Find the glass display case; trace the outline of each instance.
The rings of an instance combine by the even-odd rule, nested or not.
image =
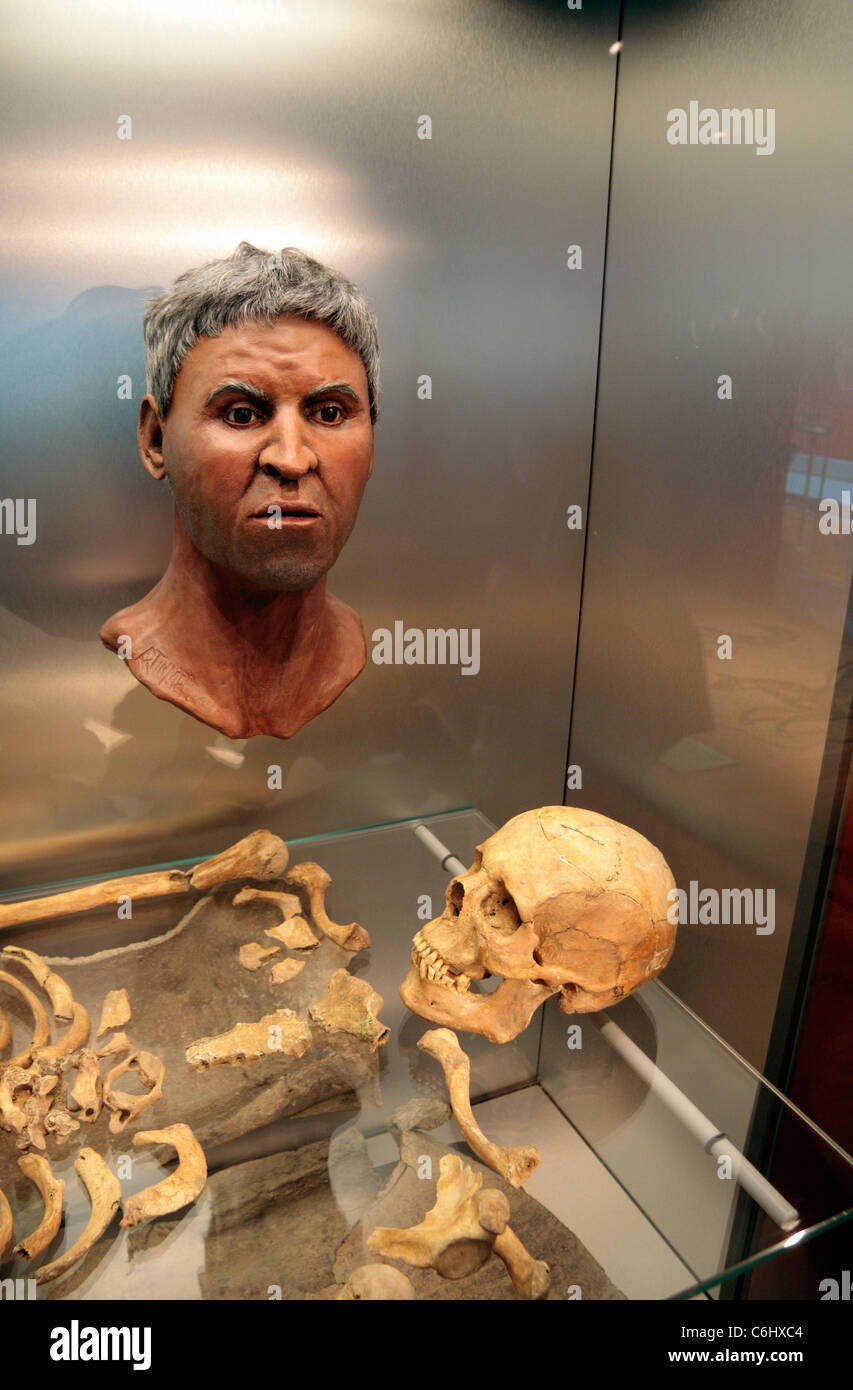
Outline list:
[[[369,948],[346,950],[325,935],[318,947],[290,951],[307,962],[289,983],[269,983],[278,948],[271,904],[245,895],[245,875],[208,889],[134,901],[129,917],[117,901],[58,919],[45,904],[38,921],[3,930],[3,945],[35,950],[69,985],[91,1014],[93,1050],[124,1028],[132,1046],[165,1062],[162,1097],[115,1134],[126,1113],[115,1103],[90,1124],[77,1107],[74,1133],[46,1137],[53,1174],[65,1182],[65,1225],[37,1259],[14,1262],[14,1278],[28,1280],[75,1245],[90,1221],[91,1202],[74,1166],[84,1145],[101,1153],[121,1180],[123,1202],[176,1169],[169,1149],[132,1144],[132,1135],[187,1121],[205,1149],[209,1179],[195,1201],[153,1223],[125,1230],[114,1222],[74,1266],[38,1288],[38,1297],[52,1299],[326,1299],[343,1297],[356,1270],[376,1260],[366,1242],[375,1228],[416,1226],[434,1204],[442,1157],[458,1155],[510,1199],[511,1225],[532,1259],[550,1265],[550,1299],[683,1299],[726,1297],[753,1266],[790,1259],[794,1249],[853,1219],[853,1165],[837,1147],[657,979],[605,1013],[567,1015],[550,1000],[516,1039],[499,1045],[471,1032],[458,1037],[470,1060],[470,1095],[475,1121],[492,1143],[508,1148],[535,1146],[540,1158],[520,1192],[479,1163],[446,1106],[448,1094],[440,1066],[416,1047],[430,1024],[406,1010],[398,995],[420,923],[439,911],[450,873],[466,868],[495,827],[473,808],[289,842],[290,865],[316,861],[332,877],[325,904],[332,919],[359,923],[370,935]],[[315,1021],[313,1043],[299,1055],[277,1052],[274,1042],[241,1063],[195,1069],[186,1058],[193,1042],[288,1008]],[[341,969],[382,996],[378,1016],[388,1038],[356,1039],[349,1054],[336,1031],[318,1037],[313,1010]],[[493,1256],[468,1274],[454,1279],[392,1259],[422,1298],[499,1299],[517,1296],[502,1263]],[[43,1202],[30,1179],[14,1171],[16,1135],[0,1131],[5,1188],[11,1199],[16,1239],[38,1226]],[[811,1157],[792,1188],[781,1185],[775,1151],[784,1126]],[[102,1004],[111,990],[126,990],[130,1015],[95,1039]],[[26,1046],[28,1010],[4,995],[16,1045]],[[113,1089],[128,1087],[121,1105],[149,1092],[122,1075]],[[12,913],[37,892],[6,894],[0,907]],[[144,873],[187,872],[195,860],[145,868]],[[817,1178],[831,1162],[841,1183],[828,1192]],[[244,961],[239,948],[253,942],[264,959]],[[51,884],[49,897],[92,885]],[[14,958],[5,968],[25,979]]]

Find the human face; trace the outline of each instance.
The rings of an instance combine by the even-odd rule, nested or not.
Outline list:
[[[141,420],[140,439],[145,465],[157,476],[168,476],[182,526],[200,553],[256,590],[301,590],[314,584],[335,562],[352,529],[373,460],[373,435],[366,375],[360,357],[326,325],[284,315],[272,324],[262,321],[226,327],[218,338],[200,337],[181,366],[162,433],[161,453],[158,460],[156,424]]]

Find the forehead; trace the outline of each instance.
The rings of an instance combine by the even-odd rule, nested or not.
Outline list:
[[[367,398],[366,374],[359,354],[351,348],[326,324],[308,321],[298,316],[285,315],[270,323],[262,320],[226,326],[218,337],[199,337],[182,364],[175,383],[175,394],[208,390],[226,377],[249,379],[269,392],[276,390],[306,390],[324,381],[346,379]]]

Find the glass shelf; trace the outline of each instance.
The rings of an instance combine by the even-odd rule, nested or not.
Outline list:
[[[471,1097],[482,1129],[498,1144],[536,1143],[542,1159],[524,1190],[576,1234],[622,1295],[632,1299],[683,1299],[731,1294],[741,1276],[852,1220],[853,1161],[657,980],[604,1015],[564,1015],[552,999],[515,1041],[498,1046],[473,1033],[459,1035],[471,1062]],[[358,1128],[377,1176],[385,1175],[398,1156],[389,1121],[396,1108],[415,1097],[446,1097],[439,1067],[415,1046],[427,1025],[403,1006],[397,991],[408,969],[412,937],[424,919],[425,907],[438,916],[449,874],[414,830],[422,823],[464,865],[494,828],[476,809],[464,809],[289,842],[292,863],[314,858],[333,878],[326,905],[334,921],[358,921],[370,931],[371,951],[351,958],[349,967],[383,996],[381,1018],[392,1034],[379,1053],[379,1091],[255,1124],[249,1104],[246,1124],[205,1146],[212,1178],[197,1206],[152,1229],[105,1238],[77,1273],[46,1287],[44,1296],[86,1298],[263,1297],[292,1235],[283,1206],[280,1233],[253,1224],[275,1219],[276,1199],[236,1216],[230,1240],[264,1242],[271,1264],[256,1270],[256,1284],[234,1284],[240,1259],[222,1259],[226,1183],[242,1190],[241,1176],[328,1144],[329,1179],[342,1215],[348,1211],[336,1156],[343,1131]],[[115,908],[3,930],[3,939],[86,966],[139,1002],[158,989],[168,1037],[133,1034],[134,1044],[167,1055],[166,1097],[171,1075],[181,1087],[184,1040],[213,1030],[194,1020],[193,1009],[218,1019],[218,1032],[251,1016],[253,976],[236,985],[241,1001],[215,1010],[225,968],[204,931],[203,904],[189,907],[185,897],[140,904],[131,921],[117,921]],[[672,1101],[628,1060],[632,1044],[696,1110],[734,1153],[743,1156],[796,1214],[796,1225],[783,1231],[720,1161],[720,1144],[709,1154]],[[73,1242],[89,1211],[71,1166],[81,1142],[99,1145],[94,1131],[49,1154],[55,1171],[67,1179],[66,1227],[51,1255]],[[152,968],[157,953],[191,929],[200,933],[189,981]],[[11,1196],[18,1229],[27,1229],[38,1205],[22,1182]],[[163,1172],[149,1155],[135,1158],[131,1191],[155,1181]],[[468,1154],[453,1121],[429,1136]],[[251,1063],[234,1080],[238,1109],[252,1088]],[[79,882],[0,896],[0,903],[76,886]],[[611,1020],[628,1049],[617,1052],[601,1026]],[[169,1122],[153,1107],[142,1128]],[[580,1048],[566,1046],[571,1026],[580,1025]],[[178,860],[149,868],[181,867],[196,861]],[[16,1264],[16,1278],[33,1272]]]

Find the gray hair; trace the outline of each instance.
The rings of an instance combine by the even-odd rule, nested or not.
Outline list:
[[[279,315],[294,314],[329,326],[362,360],[367,379],[371,420],[375,423],[379,413],[379,344],[376,320],[360,290],[348,279],[294,247],[271,254],[243,241],[229,257],[204,263],[179,275],[171,287],[148,302],[143,320],[148,390],[155,398],[161,418],[166,418],[179,369],[200,336],[217,337],[225,327],[259,319],[272,323]]]

